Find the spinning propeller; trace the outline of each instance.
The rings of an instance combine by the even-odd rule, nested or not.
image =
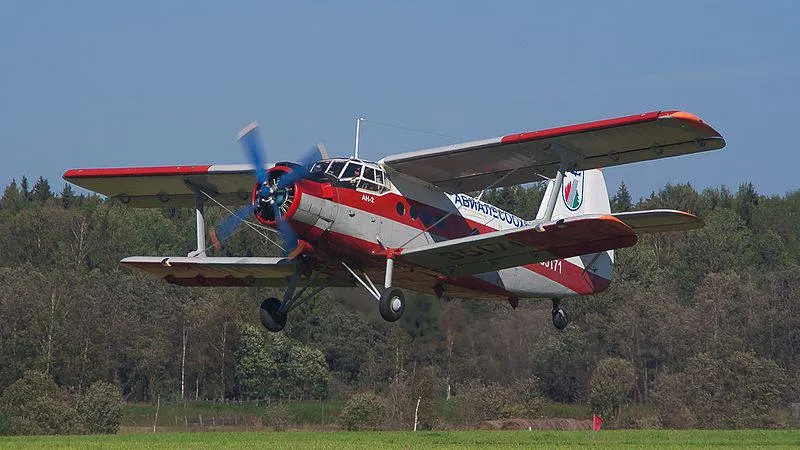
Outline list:
[[[255,214],[268,223],[273,222],[282,240],[285,254],[293,257],[298,249],[298,237],[292,226],[285,217],[294,198],[295,183],[308,175],[313,164],[321,158],[327,157],[324,147],[319,144],[313,147],[300,158],[299,166],[294,166],[291,171],[275,170],[269,171],[265,169],[266,153],[263,146],[257,124],[253,122],[245,127],[238,133],[237,138],[254,168],[254,174],[257,183],[254,189],[252,203],[238,210],[221,222],[211,233],[212,240],[219,250],[221,242],[230,237],[249,215]]]

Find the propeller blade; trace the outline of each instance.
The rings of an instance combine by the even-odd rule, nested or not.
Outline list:
[[[307,176],[310,171],[312,165],[318,161],[327,157],[327,153],[321,144],[317,144],[304,154],[298,162],[300,166],[293,169],[293,171],[282,176],[278,181],[276,189],[283,189],[293,184],[297,181]]]
[[[242,223],[246,220],[249,215],[253,214],[254,210],[253,205],[246,205],[227,217],[214,228],[212,228],[210,233],[212,241],[218,251],[221,249],[221,243],[231,236]]]
[[[259,184],[262,185],[267,181],[267,173],[265,169],[265,152],[262,144],[258,127],[257,122],[252,122],[243,128],[237,135],[237,139],[247,154],[251,163],[254,167],[254,175]]]
[[[286,254],[291,253],[298,245],[297,235],[290,223],[282,217],[278,205],[273,200],[272,205],[277,229],[282,238],[284,246],[284,250]]]

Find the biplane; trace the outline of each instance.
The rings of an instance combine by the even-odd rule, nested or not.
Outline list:
[[[191,207],[196,210],[197,247],[186,256],[129,256],[121,264],[178,285],[202,287],[235,286],[285,287],[282,298],[265,298],[260,305],[260,321],[270,331],[282,331],[292,310],[328,287],[361,287],[376,300],[380,315],[390,323],[399,319],[406,308],[404,289],[440,297],[505,300],[516,308],[520,299],[551,298],[553,325],[562,330],[568,321],[559,301],[566,296],[593,294],[606,290],[611,283],[615,249],[633,246],[640,234],[693,229],[704,226],[701,219],[685,211],[659,210],[611,213],[603,172],[599,168],[720,149],[726,144],[721,135],[697,116],[681,111],[658,111],[391,155],[376,162],[351,157],[331,158],[320,143],[296,162],[267,162],[257,125],[250,124],[236,136],[249,158],[249,164],[71,169],[63,174],[65,180],[128,205],[141,208]],[[484,190],[550,180],[535,218],[524,219],[481,200]],[[207,250],[222,245],[241,224],[252,228],[269,240],[271,235],[284,252],[284,257],[249,257],[207,256]],[[224,208],[231,214],[207,234],[204,210],[209,204]]]

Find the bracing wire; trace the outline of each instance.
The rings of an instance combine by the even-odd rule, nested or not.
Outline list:
[[[377,121],[370,119],[362,118],[362,121],[393,128],[414,132],[436,136],[456,140],[466,140],[463,138],[459,137],[415,128],[393,124]]]
[[[283,251],[285,251],[284,247],[272,239],[260,230],[259,228],[278,233],[278,231],[260,224],[254,223],[245,219],[241,218],[230,209],[208,194],[201,189],[200,192],[230,214],[240,218],[242,222],[264,238],[275,245]],[[240,230],[236,230],[223,240],[227,240]],[[214,243],[205,249],[206,250],[214,247]]]

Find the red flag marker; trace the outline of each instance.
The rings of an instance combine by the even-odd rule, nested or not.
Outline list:
[[[593,414],[592,423],[592,427],[595,432],[599,432],[602,426],[603,421],[602,417],[595,414]]]

